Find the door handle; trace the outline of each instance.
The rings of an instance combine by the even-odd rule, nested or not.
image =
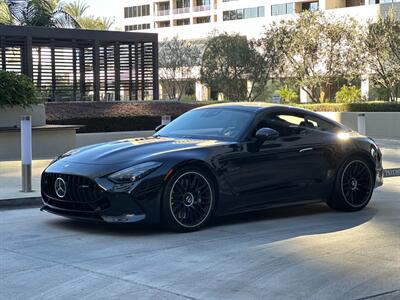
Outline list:
[[[314,149],[311,147],[307,148],[304,148],[298,151],[300,152],[300,153],[308,151],[312,151]]]

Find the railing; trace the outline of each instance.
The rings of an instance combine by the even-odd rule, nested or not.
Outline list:
[[[170,15],[170,10],[160,10],[156,12],[156,16],[165,16]]]
[[[185,7],[183,8],[178,8],[173,10],[173,14],[179,14],[190,13],[190,7]]]
[[[209,5],[203,5],[199,6],[194,6],[193,8],[193,12],[207,11],[211,9],[211,6]]]

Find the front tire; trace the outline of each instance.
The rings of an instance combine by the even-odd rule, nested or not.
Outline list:
[[[174,174],[168,181],[163,194],[162,205],[162,212],[163,222],[170,228],[179,232],[184,232],[195,231],[206,225],[211,218],[215,207],[215,190],[212,181],[206,172],[196,167],[185,167]]]
[[[357,157],[350,157],[340,167],[336,177],[333,195],[328,202],[328,205],[332,208],[339,211],[358,211],[364,208],[369,202],[373,193],[374,185],[373,172],[369,164],[363,158]]]

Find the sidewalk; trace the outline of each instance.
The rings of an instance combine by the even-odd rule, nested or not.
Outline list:
[[[0,207],[8,206],[31,205],[36,205],[40,203],[40,176],[42,172],[50,162],[51,158],[46,160],[34,160],[32,168],[32,178],[33,180],[32,185],[34,192],[28,193],[24,193],[20,192],[21,186],[21,168],[20,161],[0,161]],[[384,169],[396,168],[400,168],[400,140],[377,139],[376,141],[380,146],[383,153],[384,163]]]

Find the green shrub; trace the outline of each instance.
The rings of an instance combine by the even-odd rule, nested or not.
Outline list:
[[[274,91],[280,96],[281,100],[281,101],[290,103],[297,102],[298,98],[298,94],[293,90],[287,87],[285,87]]]
[[[344,85],[340,90],[336,92],[336,94],[335,99],[337,103],[352,103],[359,102],[361,99],[361,92],[360,88],[353,86],[348,86]]]
[[[400,112],[400,103],[387,102],[383,101],[378,102],[378,101],[374,102],[370,102],[348,103],[337,103],[307,104],[295,104],[295,106],[307,109],[314,111],[323,112]]]
[[[31,79],[24,75],[19,75],[12,72],[0,71],[0,107],[15,106],[28,107],[32,105],[40,103],[40,101],[37,95],[36,89]]]

